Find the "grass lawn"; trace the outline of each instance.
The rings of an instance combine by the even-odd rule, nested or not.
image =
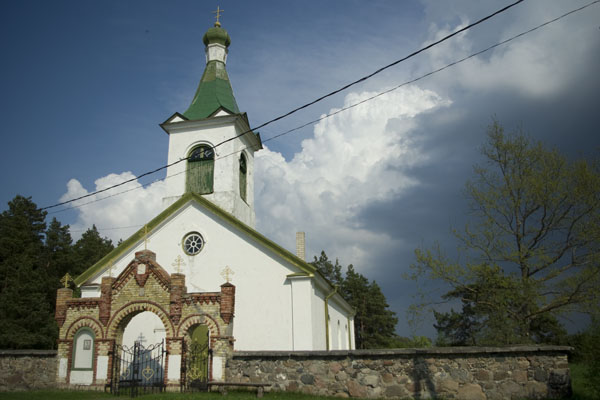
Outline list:
[[[572,400],[597,400],[593,395],[589,389],[585,386],[586,380],[584,375],[586,368],[585,364],[580,364],[570,363],[569,367],[571,372],[572,382],[573,395]]]

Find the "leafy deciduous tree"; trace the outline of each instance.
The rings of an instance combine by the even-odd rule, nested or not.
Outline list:
[[[438,331],[460,342],[472,343],[482,340],[489,343],[520,343],[549,341],[563,332],[555,316],[572,311],[590,311],[598,307],[600,291],[600,165],[585,160],[569,161],[556,150],[548,150],[540,143],[534,143],[522,134],[506,135],[501,125],[494,121],[488,132],[489,141],[482,151],[488,163],[474,168],[475,178],[466,185],[466,194],[471,203],[473,222],[454,234],[461,242],[458,261],[450,260],[437,245],[432,249],[417,249],[412,278],[443,282],[451,288],[445,300],[460,299],[463,313],[436,314]],[[426,302],[414,307],[419,310]]]

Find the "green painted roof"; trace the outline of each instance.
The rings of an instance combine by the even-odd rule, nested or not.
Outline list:
[[[309,264],[295,255],[264,236],[252,228],[243,223],[233,216],[216,205],[197,194],[193,193],[187,193],[149,222],[146,226],[149,234],[172,215],[191,201],[195,202],[224,222],[236,228],[244,234],[259,243],[302,271],[309,276],[318,273],[315,267]],[[117,247],[85,271],[80,275],[74,279],[75,284],[79,286],[97,274],[107,269],[111,261],[132,250],[132,248],[143,240],[145,234],[143,227],[124,241]]]
[[[227,47],[231,44],[231,39],[227,31],[219,26],[215,25],[215,26],[209,29],[208,30],[203,37],[203,42],[207,47],[211,43],[218,43]]]
[[[237,105],[224,63],[220,61],[213,60],[207,63],[204,73],[202,77],[195,95],[190,106],[183,114],[188,120],[197,120],[207,118],[222,108],[231,113],[236,114],[240,113],[239,109]]]
[[[224,61],[210,60],[207,64],[197,90],[190,106],[183,114],[189,120],[196,120],[208,118],[220,109],[223,109],[231,113],[236,114],[240,113],[233,92],[226,69]],[[206,46],[210,44],[219,44],[226,47],[230,45],[231,41],[230,37],[226,30],[218,26],[209,29],[203,37],[203,41]]]

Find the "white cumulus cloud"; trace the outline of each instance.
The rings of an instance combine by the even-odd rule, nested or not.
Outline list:
[[[160,212],[164,195],[164,181],[157,181],[144,188],[137,180],[117,188],[82,199],[73,203],[74,207],[79,205],[77,221],[71,225],[72,236],[77,240],[81,233],[95,224],[102,236],[107,236],[115,242],[121,239],[125,239],[138,230],[140,226],[152,219]],[[136,177],[130,172],[124,172],[119,174],[110,174],[95,181],[95,188],[90,191],[84,188],[78,180],[72,178],[67,184],[67,191],[59,200],[64,201],[83,196],[96,191],[104,189]],[[119,192],[126,192],[115,196],[108,197]]]
[[[307,231],[307,255],[315,254],[324,248],[331,257],[337,256],[344,262],[366,267],[377,248],[393,247],[396,239],[360,228],[355,219],[357,213],[372,202],[385,200],[400,195],[407,189],[417,184],[406,172],[408,168],[427,161],[427,154],[420,149],[418,137],[413,136],[417,115],[450,103],[433,92],[412,85],[393,92],[319,122],[315,127],[313,137],[303,141],[300,151],[288,163],[281,155],[266,148],[256,154],[256,179],[255,184],[256,210],[259,230],[289,248],[294,248],[294,231]],[[365,92],[347,94],[344,107],[358,102],[376,93]]]

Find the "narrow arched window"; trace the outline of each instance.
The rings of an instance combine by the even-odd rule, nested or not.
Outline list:
[[[208,194],[213,192],[214,164],[214,152],[211,146],[206,145],[202,145],[193,149],[188,158],[187,168],[186,191],[201,194]]]
[[[247,161],[245,155],[242,153],[239,160],[239,183],[240,195],[243,201],[247,201]]]
[[[95,333],[89,328],[82,328],[74,335],[73,346],[73,351],[72,370],[89,370],[93,369]]]

